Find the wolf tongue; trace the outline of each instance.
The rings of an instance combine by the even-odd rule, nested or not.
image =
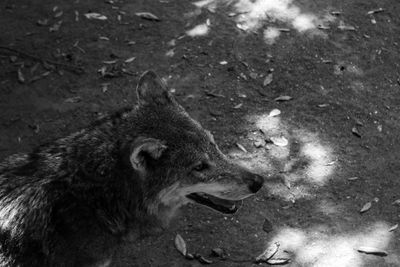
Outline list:
[[[193,193],[187,196],[187,197],[191,199],[200,204],[207,206],[223,213],[230,214],[235,213],[241,205],[235,205],[237,204],[233,201],[221,199],[217,197],[210,195],[202,193]]]

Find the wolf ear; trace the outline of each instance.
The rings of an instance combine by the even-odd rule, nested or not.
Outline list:
[[[146,160],[149,158],[156,159],[160,158],[163,153],[167,147],[164,142],[157,139],[152,138],[138,137],[134,142],[131,147],[130,162],[132,166],[136,171],[143,172],[146,170]]]
[[[164,105],[173,102],[169,93],[168,93],[166,85],[153,71],[150,70],[143,73],[140,78],[136,89],[139,105],[154,104]]]

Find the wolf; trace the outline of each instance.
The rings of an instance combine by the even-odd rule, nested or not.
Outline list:
[[[169,92],[164,82],[152,71],[147,71],[140,78],[136,89],[137,103],[114,113],[71,135],[40,146],[29,153],[12,155],[0,164],[0,266],[111,266],[114,253],[127,236],[157,229],[164,229],[179,208],[189,202],[201,204],[223,213],[234,213],[240,206],[240,201],[256,193],[263,185],[263,177],[233,163],[220,151],[210,132],[206,130],[181,107]]]

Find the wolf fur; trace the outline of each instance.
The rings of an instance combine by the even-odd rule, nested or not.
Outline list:
[[[108,266],[116,249],[128,234],[134,232],[138,233],[158,227],[166,227],[177,209],[189,201],[208,200],[195,193],[205,194],[229,201],[241,200],[257,192],[263,184],[262,178],[232,163],[220,152],[211,134],[190,117],[168,92],[163,82],[153,72],[149,71],[141,76],[137,88],[138,102],[136,106],[123,109],[77,132],[34,149],[31,153],[12,155],[0,164],[0,266]]]

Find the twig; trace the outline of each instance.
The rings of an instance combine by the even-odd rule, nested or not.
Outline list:
[[[4,46],[0,46],[0,49],[3,49],[22,56],[44,63],[46,62],[50,64],[59,66],[64,68],[75,73],[80,74],[84,73],[85,72],[83,68],[78,66],[62,63],[54,61],[47,59],[41,58],[37,56],[12,48]]]

